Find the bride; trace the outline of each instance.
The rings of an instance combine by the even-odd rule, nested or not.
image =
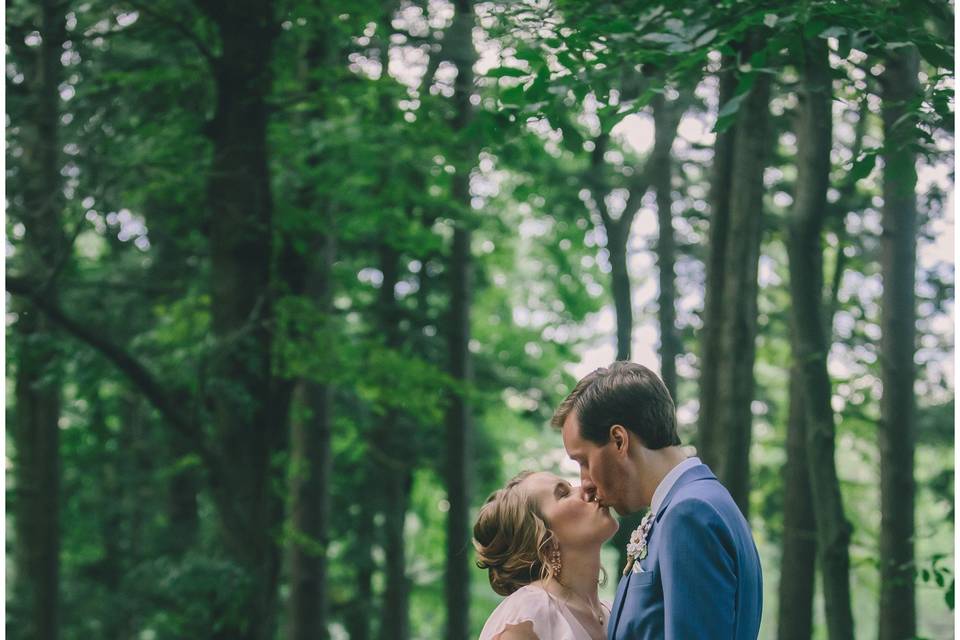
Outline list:
[[[586,500],[581,490],[555,475],[544,472],[523,472],[489,497],[479,512],[473,535],[478,558],[477,566],[488,570],[490,583],[495,592],[506,597],[488,618],[478,640],[601,640],[605,637],[610,608],[597,597],[601,545],[617,531],[618,524],[606,508]]]

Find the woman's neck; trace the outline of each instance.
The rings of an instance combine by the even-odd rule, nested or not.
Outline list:
[[[579,597],[580,603],[596,609],[600,607],[598,595],[598,581],[601,567],[600,558],[600,548],[569,551],[562,556],[562,568],[559,576],[545,582],[544,586],[549,590],[554,591],[569,600],[572,592],[575,598]]]

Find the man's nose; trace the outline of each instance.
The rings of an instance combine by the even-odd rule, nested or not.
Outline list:
[[[596,495],[596,487],[589,475],[585,472],[581,472],[581,489],[584,499],[591,501],[595,499]]]

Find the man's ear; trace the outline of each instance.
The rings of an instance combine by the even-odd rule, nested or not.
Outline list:
[[[624,456],[628,455],[630,442],[630,433],[626,428],[619,424],[615,424],[610,429],[610,441],[614,446],[618,454],[624,455]]]

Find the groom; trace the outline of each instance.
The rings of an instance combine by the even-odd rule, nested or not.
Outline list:
[[[619,584],[608,627],[609,640],[689,640],[698,639],[757,640],[762,608],[762,578],[759,558],[749,526],[726,489],[698,458],[686,458],[677,435],[675,405],[660,378],[646,367],[628,362],[617,362],[584,376],[557,410],[551,423],[561,429],[566,453],[580,465],[583,493],[604,506],[612,507],[622,515],[650,508],[627,547],[629,558]]]

